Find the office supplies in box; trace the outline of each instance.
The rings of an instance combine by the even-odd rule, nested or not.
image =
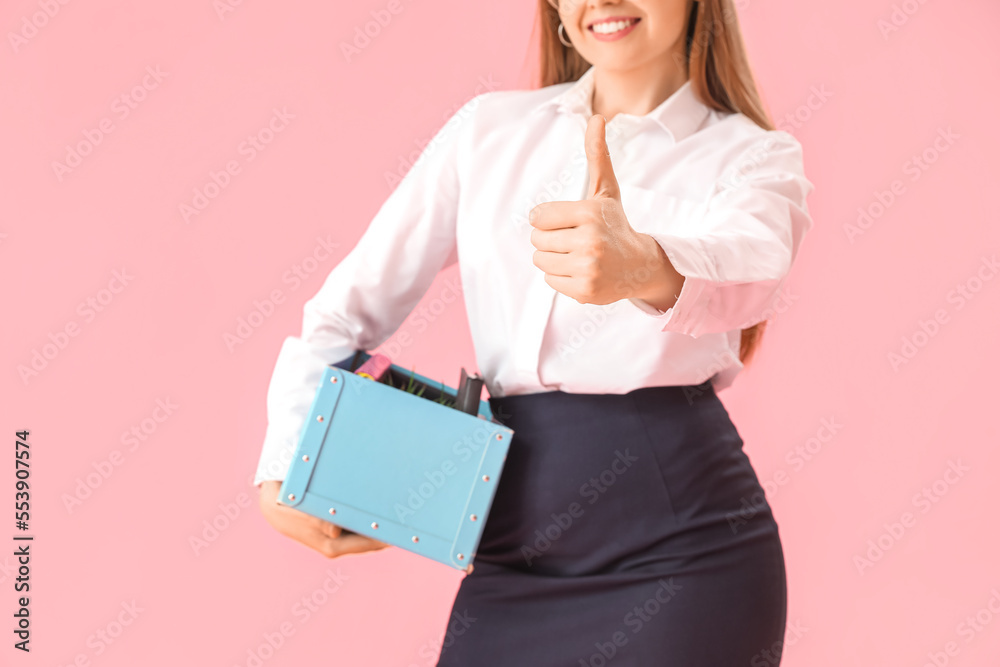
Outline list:
[[[488,401],[479,400],[479,413],[474,415],[435,401],[434,391],[418,396],[399,388],[399,379],[412,379],[451,398],[457,398],[457,390],[393,364],[387,370],[392,386],[332,365],[325,368],[287,475],[281,486],[278,502],[332,522],[344,528],[408,550],[459,569],[470,571],[497,487],[514,431],[494,420]],[[361,350],[361,362],[371,357]]]

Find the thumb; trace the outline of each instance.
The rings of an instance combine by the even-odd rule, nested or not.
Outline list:
[[[606,139],[606,125],[605,118],[599,114],[595,114],[590,117],[586,130],[585,142],[590,180],[588,191],[588,198],[609,197],[620,200],[619,186],[614,173]]]

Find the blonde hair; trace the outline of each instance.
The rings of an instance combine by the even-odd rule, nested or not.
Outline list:
[[[678,63],[686,70],[694,93],[707,107],[724,112],[741,112],[765,130],[775,130],[774,125],[759,96],[747,58],[732,0],[689,0],[686,12],[687,33],[684,63]],[[548,0],[539,0],[540,52],[537,85],[541,87],[577,80],[591,65],[574,49],[561,44],[557,31],[561,20],[557,10]],[[739,360],[747,364],[760,344],[767,319],[741,331]]]

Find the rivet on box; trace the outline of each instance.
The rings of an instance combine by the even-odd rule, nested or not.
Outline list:
[[[310,459],[308,455],[304,455],[303,454],[302,459],[304,462],[308,462]]]
[[[333,383],[337,383],[338,379],[335,375],[334,377],[331,377],[331,382]]]
[[[410,539],[412,539],[412,542],[416,543],[420,541],[419,540],[418,536],[414,536]]]
[[[317,416],[317,422],[322,422],[324,421],[324,417],[321,415]]]
[[[295,494],[290,494],[289,493],[288,498],[290,501],[294,501],[296,497]]]
[[[483,479],[484,482],[488,482],[490,479],[488,475],[483,475],[482,479]]]
[[[502,438],[502,434],[498,433],[497,432],[496,436],[495,436],[497,440],[501,440]]]
[[[329,514],[334,515],[336,514],[336,509],[331,507],[329,510]]]
[[[378,527],[378,523],[376,522],[372,522],[371,526],[373,529],[377,529]]]
[[[460,560],[464,560],[464,555],[460,553],[458,554],[457,555],[457,559]]]
[[[471,522],[472,521],[476,521],[478,517],[477,516],[476,514],[472,514],[470,517]]]

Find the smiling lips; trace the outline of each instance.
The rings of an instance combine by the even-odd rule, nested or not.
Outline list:
[[[588,28],[594,34],[596,38],[602,41],[607,41],[621,38],[630,32],[639,21],[640,19],[636,17],[611,17],[591,24]]]

